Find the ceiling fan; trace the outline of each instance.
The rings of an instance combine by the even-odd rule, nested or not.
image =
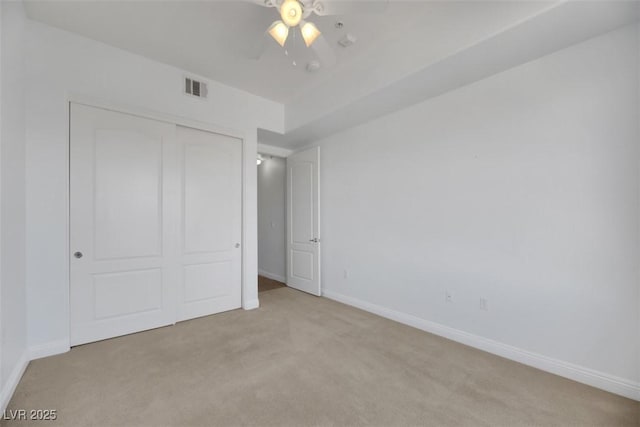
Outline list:
[[[390,0],[361,1],[323,0],[251,0],[251,2],[268,8],[276,8],[280,15],[280,19],[273,22],[266,31],[280,46],[285,47],[290,31],[298,27],[306,46],[313,49],[325,66],[330,65],[335,62],[335,55],[315,24],[307,20],[313,13],[319,16],[361,14],[381,12],[385,10]],[[266,43],[263,39],[256,52],[252,55],[255,59],[259,58],[267,47]]]

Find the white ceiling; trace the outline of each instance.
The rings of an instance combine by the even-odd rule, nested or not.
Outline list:
[[[383,13],[320,17],[314,14],[308,19],[317,25],[336,54],[337,62],[314,73],[308,73],[304,67],[316,55],[300,43],[286,55],[279,45],[264,34],[267,27],[278,18],[278,10],[253,4],[251,0],[220,1],[150,0],[24,0],[30,18],[118,47],[284,104],[286,136],[262,132],[263,142],[288,147],[299,146],[310,140],[389,112],[389,105],[399,109],[423,98],[487,76],[488,69],[493,73],[543,54],[548,53],[638,18],[638,2],[601,1],[567,2],[563,0],[497,0],[417,0],[407,1],[391,0]],[[493,62],[472,56],[493,40],[501,42],[492,48]],[[341,48],[336,41],[347,33],[351,33],[359,39],[353,47]],[[251,54],[266,38],[268,49],[259,60],[250,59]],[[537,40],[544,40],[544,49],[538,49]],[[344,23],[342,30],[335,27],[337,20]]]
[[[456,51],[434,62],[383,87],[355,96],[347,90],[340,95],[329,93],[333,102],[327,102],[327,93],[309,100],[301,100],[285,105],[286,133],[282,135],[259,129],[259,139],[263,144],[298,149],[331,134],[394,112],[480,80],[629,24],[636,23],[640,20],[640,1],[577,1],[558,4],[529,19],[484,39],[467,48]]]
[[[383,74],[370,69],[378,64],[386,70],[392,68],[407,72],[407,66],[417,66],[429,59],[428,54],[449,48],[457,48],[456,41],[470,42],[474,38],[482,37],[544,8],[547,2],[535,1],[502,2],[418,1],[391,1],[384,13],[378,13],[337,17],[312,15],[309,19],[317,25],[335,51],[338,63],[311,75],[305,69],[306,65],[316,54],[305,47],[294,49],[286,56],[283,49],[267,36],[268,49],[259,60],[249,59],[250,54],[265,36],[264,31],[279,16],[276,8],[266,8],[244,1],[131,1],[102,0],[92,1],[28,0],[25,7],[30,18],[160,61],[282,103],[287,103],[310,92],[313,88],[334,79],[343,82],[360,78],[348,69],[353,68],[361,77],[363,63],[383,86],[387,79]],[[344,49],[336,41],[346,33],[351,33],[359,39],[354,46]],[[336,29],[335,23],[340,20],[346,25],[340,30]],[[291,65],[295,58],[297,66]]]

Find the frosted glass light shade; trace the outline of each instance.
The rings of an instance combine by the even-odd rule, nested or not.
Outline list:
[[[307,47],[310,47],[313,43],[321,34],[321,33],[318,29],[312,22],[306,22],[302,25],[301,30],[302,36],[304,40]]]
[[[280,10],[281,17],[283,22],[289,27],[293,27],[299,24],[302,17],[302,8],[298,0],[285,0],[282,4]]]
[[[276,21],[268,28],[268,32],[283,48],[288,36],[289,28],[281,21]]]

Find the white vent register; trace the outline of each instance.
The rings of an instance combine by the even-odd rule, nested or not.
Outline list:
[[[206,83],[195,80],[191,78],[186,77],[185,80],[184,90],[185,94],[200,98],[207,98],[207,87]]]

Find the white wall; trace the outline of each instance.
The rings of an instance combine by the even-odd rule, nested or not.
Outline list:
[[[70,94],[79,94],[114,103],[186,118],[246,132],[244,186],[243,277],[246,282],[243,291],[243,307],[257,307],[257,234],[256,153],[257,126],[281,132],[284,122],[282,105],[249,94],[209,80],[209,99],[205,101],[182,95],[182,80],[186,73],[181,70],[60,30],[29,20],[27,30],[27,75],[29,79],[27,94],[27,287],[29,344],[36,357],[64,350],[68,345],[69,322],[68,315],[68,281],[67,214],[68,125],[67,98]]]
[[[286,281],[285,252],[285,208],[286,160],[278,157],[265,156],[262,164],[258,166],[258,259],[259,273],[267,277],[284,282]]]
[[[23,36],[25,19],[23,5],[18,2],[0,2],[1,62],[0,149],[0,314],[1,335],[0,347],[0,411],[4,409],[27,363],[25,267],[25,125]]]
[[[640,210],[638,102],[638,27],[628,27],[585,42],[317,142],[322,146],[322,189],[323,291],[327,296],[346,301],[557,372],[640,399],[639,346],[639,226]],[[488,299],[488,311],[480,311],[480,297]],[[453,296],[453,303],[444,302],[447,289]]]
[[[640,22],[636,29],[637,60],[637,98],[636,102],[637,110],[637,117],[638,135],[640,135]],[[638,326],[637,341],[639,346],[640,347],[640,291],[639,289],[638,294],[637,318]],[[638,378],[640,379],[640,349],[638,348],[637,354]],[[638,227],[638,238],[640,241],[640,227]],[[638,264],[640,267],[640,259],[638,259]],[[640,287],[640,283],[638,286]]]

